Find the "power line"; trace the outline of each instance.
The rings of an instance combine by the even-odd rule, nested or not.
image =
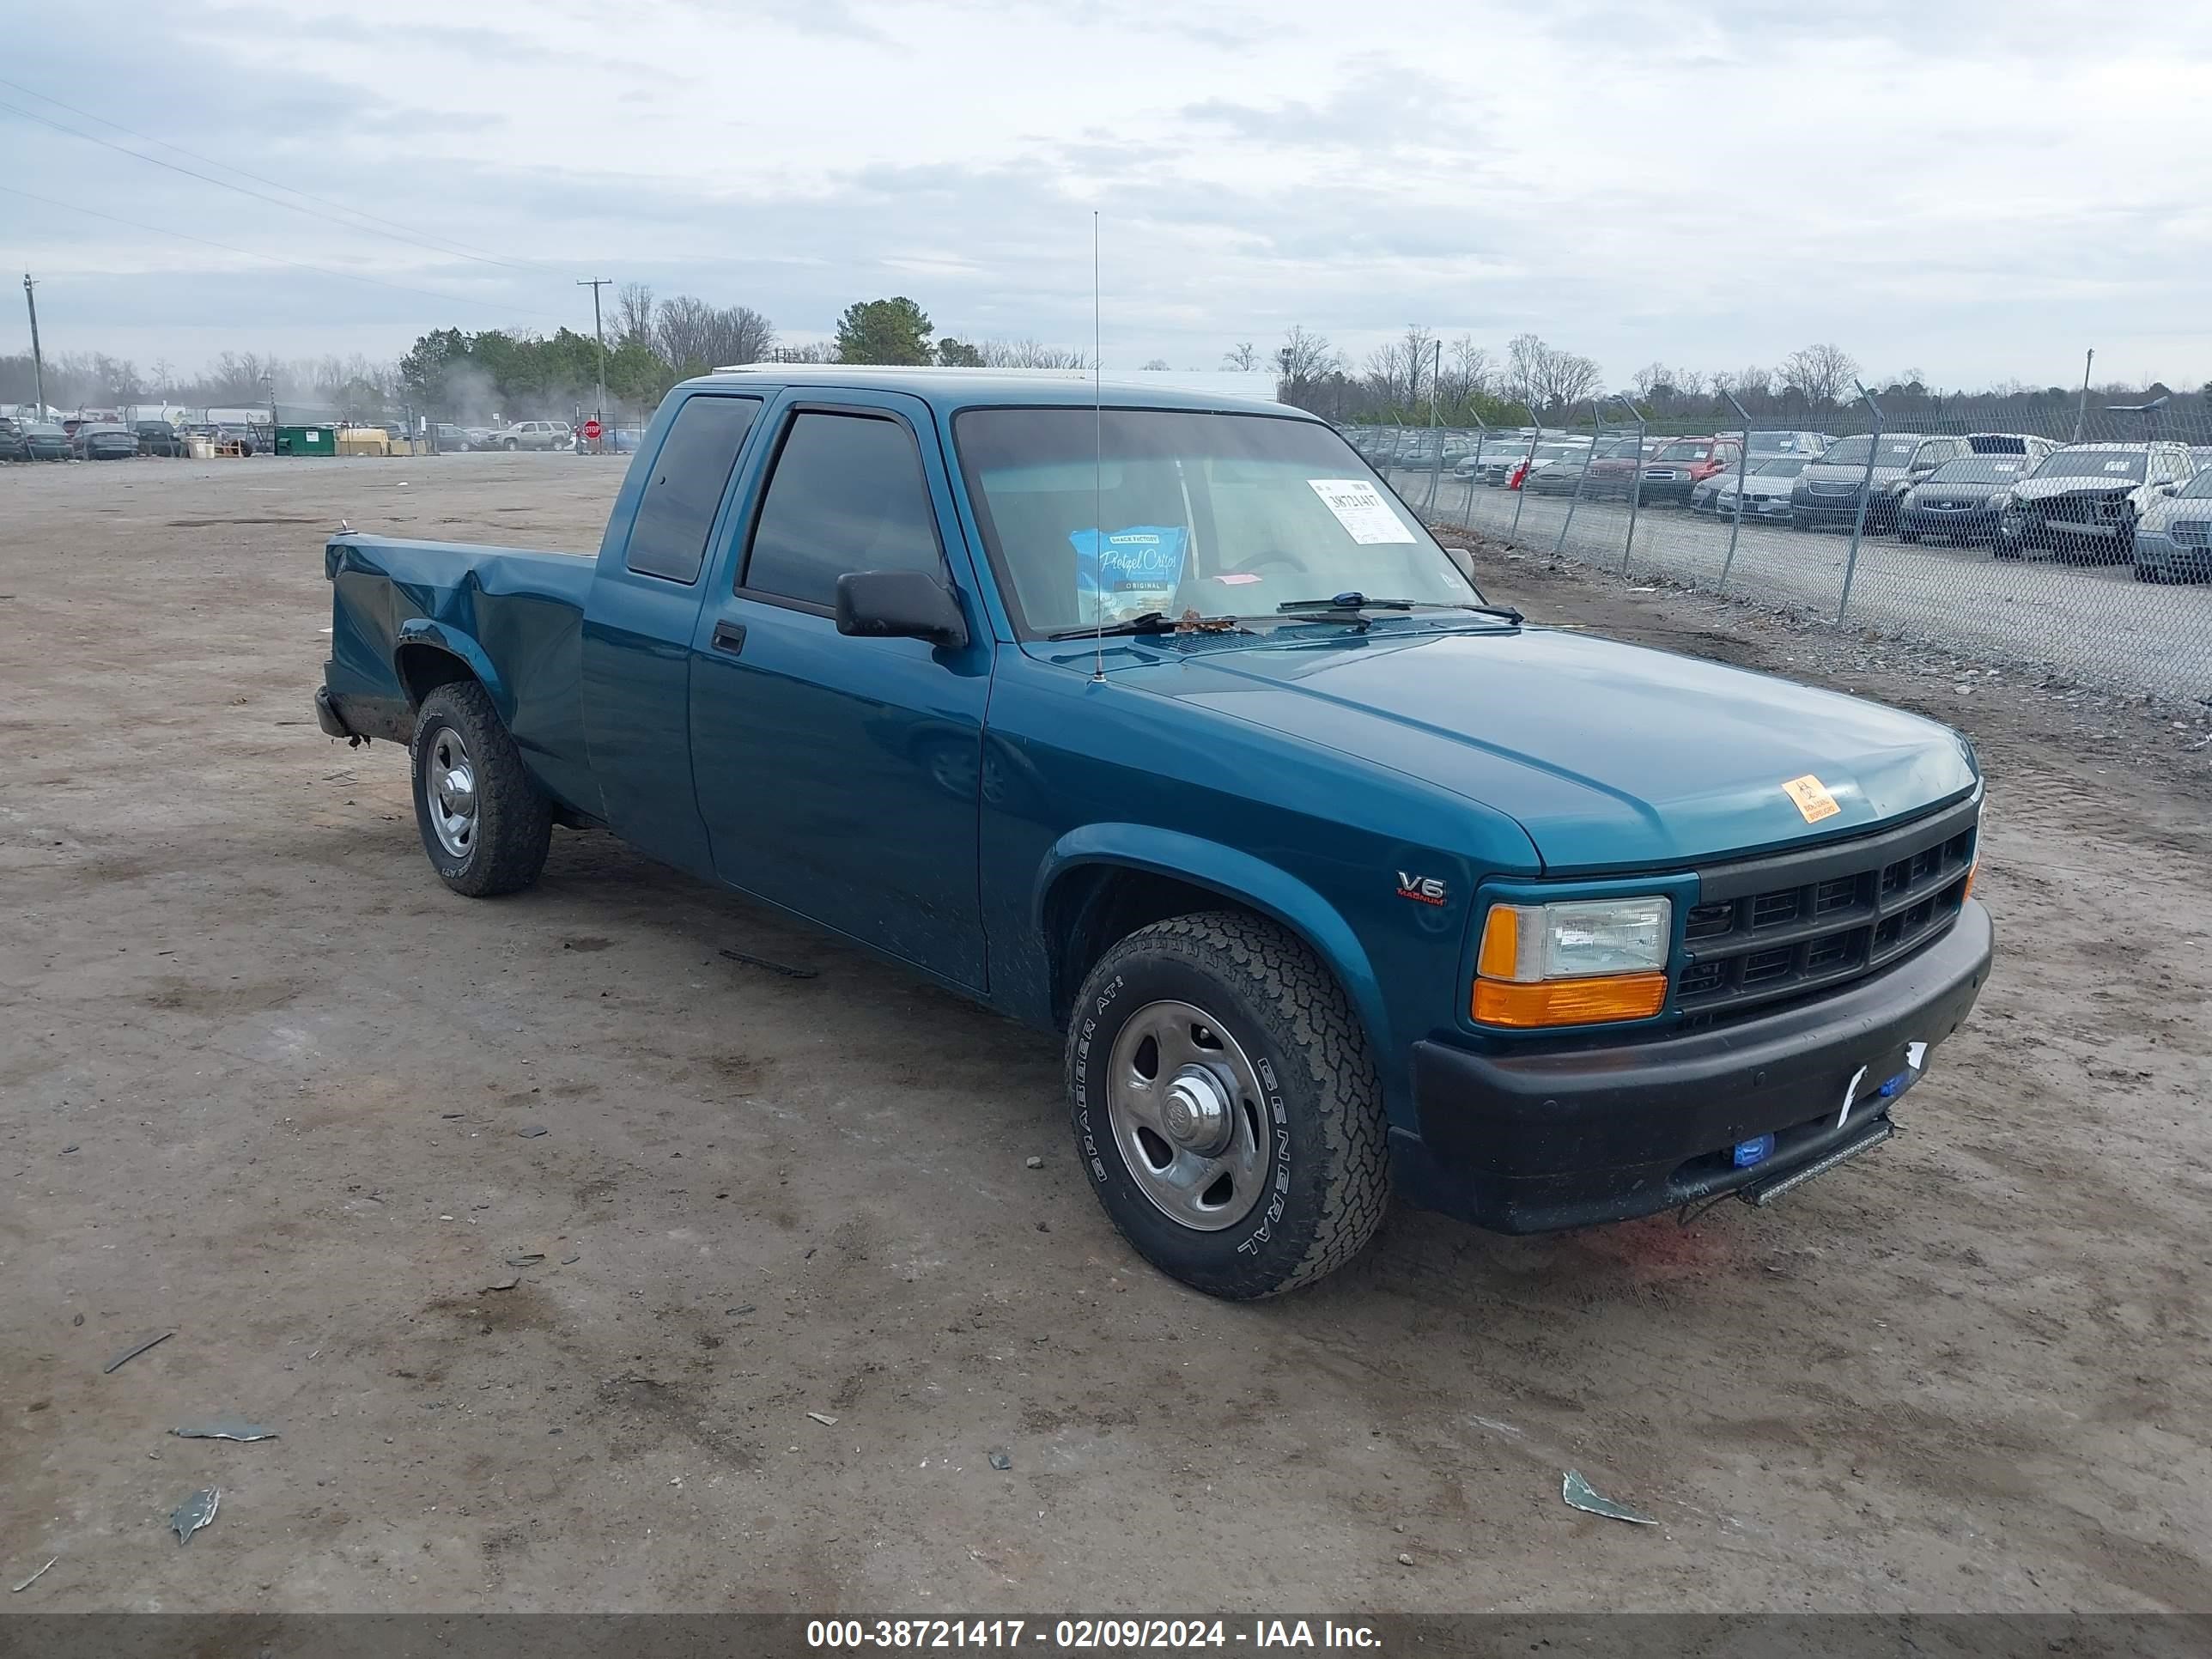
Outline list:
[[[554,315],[502,302],[476,299],[388,282],[380,278],[320,266],[142,222],[0,185],[0,191],[50,206],[61,208],[142,231],[173,237],[258,260],[286,265],[332,277],[368,284],[451,303],[494,308],[558,321]]]
[[[132,149],[12,104],[0,101],[0,110],[36,121],[56,131],[178,173],[282,208],[341,226],[355,232],[378,235],[454,258],[458,250],[441,246],[410,234],[347,222],[300,204],[290,202]],[[459,257],[517,270],[529,270],[507,260],[462,252]],[[277,184],[276,189],[289,188]]]
[[[565,272],[537,261],[506,259],[434,234],[422,233],[407,225],[263,176],[216,158],[213,158],[70,104],[36,89],[0,76],[0,83],[45,102],[125,133],[255,181],[401,231],[422,235],[465,257],[518,269],[533,269],[549,275],[565,276]]]

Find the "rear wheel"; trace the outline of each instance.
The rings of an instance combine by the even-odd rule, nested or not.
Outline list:
[[[454,890],[473,897],[515,892],[535,883],[550,850],[550,801],[525,767],[515,745],[483,688],[471,679],[440,686],[422,701],[411,750],[415,805],[424,850],[442,878]]]
[[[1230,1299],[1252,1299],[1295,1289],[1351,1261],[1371,1237],[1386,1211],[1389,1183],[1381,1090],[1365,1035],[1338,983],[1310,951],[1277,925],[1237,913],[1176,916],[1139,930],[1109,949],[1085,981],[1069,1026],[1066,1075],[1078,1152],[1114,1225],[1154,1266],[1201,1291]]]

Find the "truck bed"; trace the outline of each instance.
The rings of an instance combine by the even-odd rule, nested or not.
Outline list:
[[[536,550],[389,538],[348,532],[334,538],[325,546],[325,569],[334,588],[331,653],[326,676],[331,703],[351,732],[404,743],[411,737],[412,706],[428,689],[450,675],[453,659],[467,665],[481,680],[532,769],[557,801],[596,817],[601,807],[586,763],[580,688],[583,606],[595,574],[592,556]]]

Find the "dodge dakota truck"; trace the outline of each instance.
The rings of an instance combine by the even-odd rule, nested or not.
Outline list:
[[[1062,1035],[1074,1153],[1115,1224],[1158,1267],[1216,1296],[1254,1298],[1310,1283],[1361,1250],[1392,1196],[1519,1233],[1631,1218],[1735,1193],[1759,1202],[1887,1139],[1898,1104],[1974,1004],[1991,963],[1992,925],[1972,890],[1984,790],[1972,747],[1955,731],[1858,699],[1528,621],[1482,597],[1466,553],[1442,546],[1331,426],[1294,410],[1180,392],[969,372],[763,366],[692,379],[668,394],[622,483],[597,557],[339,532],[324,550],[335,614],[318,721],[331,737],[408,744],[421,844],[447,885],[472,897],[514,893],[539,878],[554,825],[613,834],[651,857],[800,917],[1017,1019]]]

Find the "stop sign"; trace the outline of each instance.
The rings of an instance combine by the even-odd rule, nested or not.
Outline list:
[[[595,418],[586,421],[582,428],[583,436],[589,441],[597,441],[601,438],[603,430],[600,422]]]

